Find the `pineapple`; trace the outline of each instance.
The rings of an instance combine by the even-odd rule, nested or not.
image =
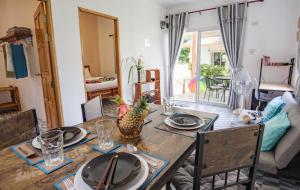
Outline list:
[[[121,133],[125,136],[130,137],[128,136],[134,137],[138,136],[141,131],[141,126],[143,123],[148,114],[148,107],[146,99],[143,96],[139,101],[135,103],[132,107],[128,108],[127,112],[120,117],[118,122]]]

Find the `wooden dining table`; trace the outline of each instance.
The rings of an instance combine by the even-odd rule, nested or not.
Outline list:
[[[134,140],[128,140],[123,138],[116,125],[113,132],[113,140],[118,143],[135,145],[138,149],[161,158],[169,161],[169,164],[152,181],[147,187],[146,189],[153,190],[158,190],[166,184],[172,177],[174,173],[183,163],[193,151],[195,148],[195,138],[190,137],[165,131],[155,128],[157,126],[163,123],[166,116],[163,115],[163,110],[162,106],[153,106],[157,111],[149,114],[148,118],[152,121],[144,126],[139,138]],[[64,177],[77,171],[83,164],[92,159],[99,156],[99,152],[97,152],[92,149],[92,145],[98,143],[97,138],[91,141],[64,153],[67,157],[71,158],[73,162],[47,175],[36,167],[30,166],[21,159],[8,147],[0,151],[0,190],[19,190],[23,189],[34,190],[50,190],[56,188],[52,185]],[[218,119],[218,114],[194,111],[190,110],[183,110],[186,112],[199,114],[204,117],[211,118],[213,121],[202,130],[213,130],[213,123]],[[95,131],[95,123],[98,119],[77,125],[91,131]],[[176,108],[176,112],[181,111],[185,108]]]

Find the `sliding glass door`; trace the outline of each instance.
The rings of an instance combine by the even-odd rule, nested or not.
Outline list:
[[[228,98],[228,88],[230,81],[230,71],[227,57],[224,48],[220,32],[219,30],[205,30],[203,31],[197,31],[185,33],[183,39],[180,52],[174,71],[173,87],[174,91],[174,98],[177,100],[206,103],[211,104],[227,104]]]
[[[197,84],[196,80],[197,76],[197,68],[198,70],[197,61],[197,52],[198,36],[198,32],[190,32],[184,34],[180,52],[178,59],[175,65],[173,77],[173,88],[174,98],[177,100],[188,101],[192,101],[193,103],[196,99],[196,94],[197,90],[196,86]]]

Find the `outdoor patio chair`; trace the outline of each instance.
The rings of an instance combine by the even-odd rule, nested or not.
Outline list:
[[[264,127],[260,125],[252,125],[248,126],[243,126],[239,127],[213,131],[204,132],[200,132],[197,134],[196,147],[196,153],[191,155],[181,168],[178,169],[175,173],[171,181],[177,190],[224,189],[230,187],[230,189],[245,189],[250,190],[254,189],[255,181],[255,175],[258,163]]]
[[[205,81],[206,87],[205,91],[204,98],[205,99],[207,92],[208,94],[208,102],[210,99],[211,93],[215,92],[216,94],[216,98],[220,97],[219,96],[219,92],[221,89],[223,93],[224,89],[224,87],[217,84],[219,83],[215,80],[207,77],[205,77]]]

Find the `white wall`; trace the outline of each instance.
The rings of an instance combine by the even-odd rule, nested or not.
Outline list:
[[[164,69],[162,42],[162,37],[163,31],[160,30],[159,23],[161,19],[165,16],[165,9],[156,4],[151,0],[88,0],[51,0],[54,32],[59,76],[62,102],[62,106],[65,124],[70,125],[82,122],[80,104],[85,102],[85,94],[81,54],[79,27],[78,10],[78,6],[88,9],[118,17],[120,26],[120,42],[121,58],[129,56],[136,56],[143,55],[146,68],[157,68],[161,69],[161,75],[164,76]],[[127,76],[126,67],[122,66],[122,88],[124,99],[131,99],[132,91],[132,86],[127,84]],[[145,39],[150,40],[150,47],[145,47]]]
[[[29,77],[21,79],[6,78],[5,71],[3,53],[4,52],[0,51],[0,86],[17,86],[19,91],[22,110],[27,110],[32,108],[36,109],[38,118],[45,120],[45,114],[44,103],[43,98],[42,85],[40,77],[35,77],[34,74],[39,72],[39,68],[37,48],[35,35],[34,18],[34,13],[39,3],[38,1],[28,0],[0,0],[0,36],[5,35],[8,28],[15,26],[21,26],[30,28],[33,34],[33,58],[34,62],[28,65]]]
[[[106,18],[102,17],[97,17],[98,32],[99,44],[99,49],[98,53],[100,58],[100,60],[98,64],[100,64],[100,74],[99,76],[105,77],[109,77],[116,76],[115,59],[115,42],[114,40],[115,36],[111,36],[109,35],[113,35],[115,30],[114,25],[114,21],[111,19]]]
[[[92,14],[81,11],[79,13],[80,33],[81,39],[82,53],[83,61],[84,65],[86,65],[90,66],[90,72],[92,76],[100,76],[100,66],[99,61],[100,63],[99,48],[98,35],[97,20],[97,16],[96,16]]]
[[[269,55],[273,61],[279,62],[284,61],[285,62],[296,56],[296,49],[297,45],[295,35],[297,28],[296,14],[299,8],[298,4],[300,0],[266,0],[262,3],[255,3],[250,5],[248,11],[248,20],[246,28],[246,33],[244,55],[243,61],[244,69],[250,73],[253,77],[258,78],[259,74],[259,70],[260,60],[263,55]],[[218,27],[218,19],[216,10],[211,10],[213,11],[203,12],[201,15],[197,13],[190,15],[188,27],[188,31],[199,30],[204,30]],[[221,5],[216,3],[216,1],[201,2],[202,3],[187,4],[173,7],[167,10],[170,13],[177,13],[183,11],[195,10],[214,7]],[[273,72],[268,72],[267,77],[277,80],[278,77],[282,78],[283,76],[277,76],[283,73],[279,71],[271,71]],[[254,50],[254,54],[249,52]]]

